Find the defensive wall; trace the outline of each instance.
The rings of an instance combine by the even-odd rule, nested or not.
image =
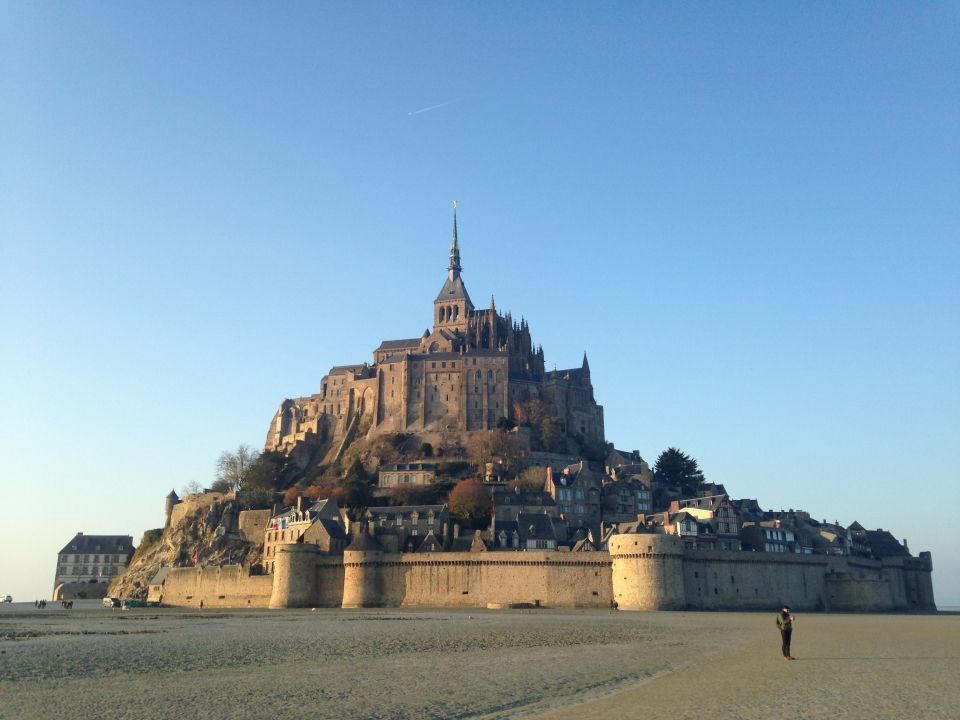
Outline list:
[[[609,608],[612,599],[622,610],[765,610],[786,604],[797,610],[880,612],[935,610],[929,554],[883,561],[841,557],[685,549],[675,535],[627,534],[611,537],[609,552],[384,553],[375,543],[356,542],[341,555],[328,555],[307,544],[279,546],[273,575],[251,575],[243,566],[171,569],[161,587],[152,589],[151,599],[170,605],[215,607],[462,607],[481,608],[526,604],[553,607]]]

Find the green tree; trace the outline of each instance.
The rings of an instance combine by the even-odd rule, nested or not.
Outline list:
[[[367,507],[372,497],[372,491],[371,478],[359,460],[354,460],[348,469],[340,485],[342,492],[339,500],[348,507],[353,508]]]
[[[221,454],[217,461],[216,470],[216,479],[213,485],[214,490],[225,492],[238,490],[243,486],[247,475],[260,454],[247,445],[241,444],[235,452],[226,451]]]
[[[256,460],[246,474],[241,489],[263,489],[267,490],[284,489],[286,485],[283,481],[282,477],[286,464],[286,458],[282,453],[276,452],[262,453]]]
[[[448,498],[450,513],[466,524],[476,528],[484,528],[489,524],[493,506],[492,496],[489,490],[479,478],[471,478],[460,482],[453,488]]]
[[[558,418],[548,417],[543,420],[540,426],[540,442],[543,449],[550,452],[563,452],[566,448],[565,435],[562,421]]]
[[[661,485],[683,497],[690,497],[694,495],[699,487],[705,480],[704,474],[699,468],[697,461],[676,448],[671,447],[661,453],[658,457],[654,469],[654,479]]]

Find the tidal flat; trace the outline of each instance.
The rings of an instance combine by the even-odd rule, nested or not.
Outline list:
[[[960,718],[960,615],[799,615],[792,648],[798,660],[783,661],[773,613],[611,612],[592,610],[410,610],[406,609],[249,611],[162,609],[114,610],[87,605],[68,611],[52,606],[37,611],[31,605],[0,609],[0,718],[287,718],[551,718],[799,718]]]

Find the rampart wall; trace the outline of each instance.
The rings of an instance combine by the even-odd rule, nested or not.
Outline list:
[[[855,558],[686,549],[674,535],[615,535],[610,542],[610,552],[565,553],[551,552],[431,553],[394,554],[375,550],[348,550],[341,556],[324,554],[312,545],[279,546],[273,575],[254,576],[241,566],[172,569],[162,587],[162,603],[171,605],[217,607],[498,607],[524,603],[552,607],[608,608],[612,599],[624,610],[690,609],[695,610],[765,610],[786,604],[797,610],[857,611],[866,612],[934,610],[930,556],[880,562]]]
[[[246,567],[238,565],[222,566],[202,566],[186,568],[171,568],[168,573],[159,592],[155,597],[152,591],[148,599],[165,605],[187,607],[199,607],[202,600],[203,607],[239,608],[244,607],[267,607],[271,595],[274,577],[270,575],[250,575]]]

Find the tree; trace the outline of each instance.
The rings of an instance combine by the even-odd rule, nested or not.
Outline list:
[[[247,474],[260,454],[247,445],[241,443],[235,452],[226,451],[221,454],[217,461],[216,472],[216,480],[213,488],[224,488],[228,491],[240,489],[244,484]]]
[[[436,504],[439,498],[438,493],[439,488],[435,485],[401,485],[390,490],[389,499],[390,504],[396,506],[419,505],[425,505]]]
[[[543,420],[540,427],[540,440],[542,448],[550,452],[562,452],[566,450],[566,444],[564,434],[563,422],[559,418],[548,417]]]
[[[546,468],[542,467],[528,467],[514,480],[507,485],[507,489],[512,490],[529,491],[536,492],[543,491],[546,483]]]
[[[660,454],[657,459],[654,469],[654,479],[660,484],[683,497],[690,497],[694,495],[699,487],[705,480],[703,472],[699,469],[697,461],[676,448],[671,447]]]
[[[492,463],[500,469],[494,473],[509,477],[518,473],[522,467],[523,453],[523,446],[515,433],[501,430],[488,431],[472,433],[468,443],[468,453],[471,461],[481,475],[485,475],[487,463]]]
[[[191,480],[182,487],[180,495],[183,497],[193,494],[200,493],[203,489],[199,482],[195,480]]]
[[[448,502],[451,514],[470,526],[478,528],[486,527],[490,520],[492,511],[493,503],[490,491],[478,477],[461,481],[455,486],[448,497]]]
[[[353,508],[367,507],[372,496],[371,478],[359,460],[354,460],[348,469],[340,485],[342,491],[337,499],[347,506]]]
[[[282,489],[286,485],[282,481],[282,475],[286,462],[286,457],[280,452],[267,452],[258,456],[244,474],[240,490],[265,490],[272,491],[276,489]]]

